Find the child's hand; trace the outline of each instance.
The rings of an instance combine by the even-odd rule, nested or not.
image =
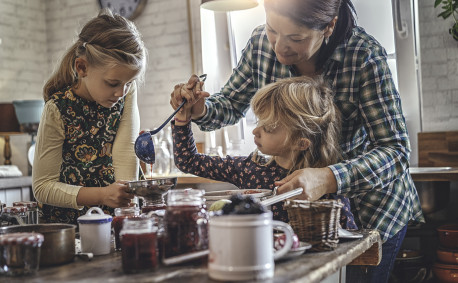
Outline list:
[[[133,194],[127,192],[127,181],[118,181],[103,188],[103,196],[102,200],[104,205],[115,208],[120,207],[128,207],[131,202],[134,196]]]

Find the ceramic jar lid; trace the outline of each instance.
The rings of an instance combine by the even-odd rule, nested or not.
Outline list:
[[[112,216],[106,214],[98,207],[93,207],[89,209],[85,215],[81,216],[76,221],[80,224],[100,224],[112,222]],[[95,211],[97,213],[92,213]]]

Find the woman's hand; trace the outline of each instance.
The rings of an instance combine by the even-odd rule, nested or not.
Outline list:
[[[187,101],[184,107],[188,107],[192,119],[196,119],[200,118],[204,116],[206,112],[205,99],[201,99],[210,96],[209,92],[201,91],[204,83],[200,81],[198,75],[192,75],[187,84],[179,84],[175,86],[174,90],[171,94],[170,105],[176,110],[182,102],[184,97]]]
[[[128,207],[131,202],[134,196],[133,194],[127,192],[127,181],[117,181],[103,188],[102,204],[111,207],[115,208],[120,207]]]
[[[329,193],[335,193],[337,190],[337,183],[334,175],[330,169],[326,167],[327,168],[306,168],[294,171],[292,174],[279,181],[274,182],[276,186],[279,186],[277,190],[278,194],[281,194],[297,188],[303,188],[303,193],[295,198],[300,199],[314,201]]]

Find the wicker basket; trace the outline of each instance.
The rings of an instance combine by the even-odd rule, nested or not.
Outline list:
[[[340,200],[320,200],[316,201],[294,200],[286,200],[284,207],[287,211],[291,226],[300,240],[310,243],[312,246],[311,251],[327,251],[332,250],[338,245],[338,228],[340,216],[340,212],[343,205]]]

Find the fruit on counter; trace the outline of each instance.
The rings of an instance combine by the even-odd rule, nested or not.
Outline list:
[[[267,209],[259,202],[255,200],[252,196],[248,195],[249,196],[244,196],[240,194],[233,194],[230,199],[230,203],[225,204],[222,209],[222,215],[247,214],[261,214],[267,212]]]
[[[217,211],[221,210],[224,206],[225,205],[232,202],[228,199],[222,199],[215,202],[210,206],[209,211]]]
[[[275,250],[279,250],[285,245],[286,239],[286,235],[283,233],[275,233],[274,236],[274,248]],[[295,249],[300,247],[300,242],[298,237],[297,234],[294,233],[293,238],[293,243],[291,249]]]

